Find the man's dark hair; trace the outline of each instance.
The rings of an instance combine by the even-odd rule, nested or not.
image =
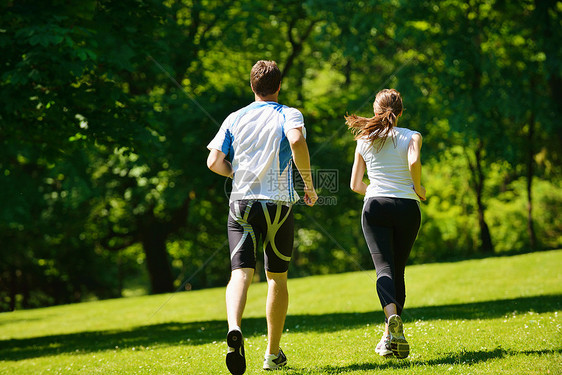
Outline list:
[[[250,80],[253,90],[257,94],[262,97],[264,97],[275,93],[279,88],[281,80],[281,73],[275,61],[260,60],[254,64],[251,71]]]

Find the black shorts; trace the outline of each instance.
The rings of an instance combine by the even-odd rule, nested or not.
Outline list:
[[[229,212],[228,225],[228,236],[230,248],[231,269],[248,268],[256,268],[256,250],[259,242],[263,240],[264,258],[264,266],[267,271],[275,273],[282,273],[287,271],[292,254],[294,238],[294,220],[292,207],[279,203],[257,200],[239,200],[231,203]]]

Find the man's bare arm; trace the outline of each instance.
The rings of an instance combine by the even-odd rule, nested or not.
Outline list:
[[[310,160],[308,148],[305,137],[302,132],[302,128],[295,128],[289,130],[287,133],[287,137],[289,141],[293,156],[293,159],[297,168],[303,179],[305,186],[305,203],[310,206],[313,206],[318,198],[317,194],[315,191],[312,178],[312,172],[310,166]]]
[[[227,177],[233,177],[233,171],[231,163],[225,159],[226,155],[223,152],[216,149],[211,149],[207,161],[207,165],[209,169],[218,174]]]

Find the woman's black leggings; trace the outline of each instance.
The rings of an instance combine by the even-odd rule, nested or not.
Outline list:
[[[391,303],[395,303],[397,308],[397,314],[401,315],[405,301],[405,286],[404,275],[406,263],[416,238],[421,222],[421,216],[419,204],[416,200],[410,199],[379,197],[373,197],[366,201],[363,208],[362,221],[363,232],[373,260],[377,275],[377,292],[383,308]]]

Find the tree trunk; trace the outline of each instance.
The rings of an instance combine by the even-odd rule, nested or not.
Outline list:
[[[123,292],[124,287],[123,266],[121,260],[121,253],[117,253],[117,289],[118,287],[117,293],[119,297],[121,297]]]
[[[311,21],[303,32],[299,32],[297,25],[299,19],[298,17],[291,20],[288,30],[287,35],[292,48],[291,52],[282,70],[282,78],[286,77],[292,67],[295,60],[301,53],[303,49],[304,43],[309,36],[313,28],[317,21]],[[293,30],[300,35],[299,40],[294,39]]]
[[[10,311],[14,311],[16,307],[17,285],[17,279],[16,272],[15,268],[13,268],[9,271],[10,289],[9,295],[10,303],[10,308],[9,306]]]
[[[473,165],[469,158],[468,160],[469,166],[472,176],[476,195],[478,218],[480,233],[480,239],[479,250],[484,253],[493,253],[494,249],[489,228],[485,220],[485,206],[483,203],[483,195],[484,181],[485,179],[482,167],[481,155],[484,149],[484,145],[481,139],[479,140],[475,154],[475,161]]]
[[[481,159],[481,155],[483,148],[483,142],[480,141],[478,145],[476,161],[476,168],[478,176],[477,198],[478,214],[478,218],[480,230],[481,238],[480,250],[485,253],[492,253],[494,250],[488,225],[486,223],[484,214],[485,212],[485,208],[482,200],[484,184],[484,175],[482,170]]]
[[[483,206],[480,201],[478,204],[478,217],[480,232],[480,238],[481,242],[480,245],[480,251],[484,253],[493,253],[494,250],[489,229],[484,217],[484,210]]]
[[[478,131],[478,141],[475,153],[475,161],[473,166],[468,157],[469,166],[472,174],[476,194],[478,218],[480,233],[480,239],[479,250],[484,253],[492,253],[494,250],[488,225],[485,220],[485,207],[483,203],[483,191],[485,178],[482,166],[482,157],[485,150],[484,143]],[[474,67],[474,77],[472,81],[472,102],[475,109],[480,108],[480,94],[482,83],[482,76],[483,72],[481,67],[483,66],[482,41],[482,36],[478,31],[473,38],[473,43],[478,54],[476,63]],[[469,10],[477,13],[476,20],[479,20],[479,7],[472,8],[469,2]]]
[[[147,267],[151,284],[151,293],[155,294],[171,292],[175,291],[174,284],[175,277],[174,277],[170,263],[166,245],[168,236],[176,232],[186,224],[190,200],[189,195],[180,207],[173,211],[171,218],[166,221],[162,221],[157,218],[154,213],[153,208],[139,220],[140,238],[146,258]]]
[[[151,224],[145,226],[143,231],[141,240],[146,259],[146,263],[149,275],[151,286],[151,294],[174,292],[174,279],[167,252],[166,245],[167,233],[162,224],[152,221]]]
[[[297,97],[298,103],[302,106],[304,106],[305,94],[304,96],[303,87],[303,83],[306,72],[305,71],[305,64],[301,63],[297,64],[298,69],[297,87],[294,88],[297,90]]]
[[[537,26],[534,31],[536,36],[536,40],[539,41],[539,48],[543,47],[546,57],[546,66],[550,68],[547,73],[547,82],[551,92],[551,96],[559,113],[562,113],[562,79],[557,68],[558,64],[557,59],[559,48],[556,46],[559,39],[556,27],[557,22],[555,14],[557,13],[555,10],[558,5],[558,0],[535,0],[535,10]]]
[[[535,250],[537,246],[537,241],[532,212],[533,207],[532,190],[532,186],[534,171],[534,143],[535,121],[534,112],[531,110],[531,117],[529,123],[529,128],[527,144],[528,144],[527,157],[527,220],[527,229],[530,243],[529,244],[531,249]]]

